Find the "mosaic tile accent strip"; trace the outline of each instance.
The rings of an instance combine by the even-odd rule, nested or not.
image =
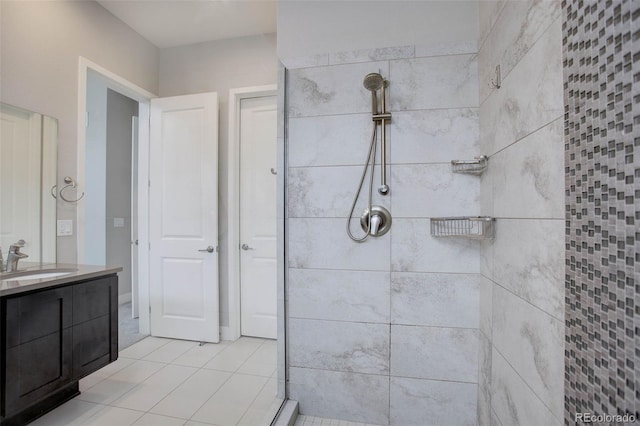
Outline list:
[[[640,418],[640,86],[640,2],[633,0],[563,1],[563,42],[565,121],[566,221],[566,266],[565,289],[566,300],[565,371],[565,425],[576,424],[575,413],[589,413],[601,415],[619,415],[630,414]]]

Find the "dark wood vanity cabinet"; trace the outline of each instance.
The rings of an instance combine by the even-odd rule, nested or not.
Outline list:
[[[1,425],[24,424],[78,394],[78,380],[117,359],[118,353],[118,317],[117,312],[118,282],[116,274],[94,279],[71,283],[61,286],[2,298],[0,305],[2,324],[1,330],[0,387],[0,421]]]

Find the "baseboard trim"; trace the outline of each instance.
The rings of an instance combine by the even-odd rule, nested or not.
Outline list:
[[[121,305],[132,301],[132,293],[130,292],[128,293],[122,294],[118,296],[118,304]]]

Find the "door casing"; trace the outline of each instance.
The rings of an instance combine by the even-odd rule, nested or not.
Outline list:
[[[229,93],[229,130],[228,165],[229,169],[228,182],[228,207],[227,211],[229,224],[228,229],[228,243],[227,247],[228,259],[228,286],[229,325],[221,327],[221,340],[236,340],[241,336],[240,323],[240,221],[240,199],[239,195],[240,183],[240,108],[242,99],[271,96],[277,96],[277,84],[266,85],[231,89]]]

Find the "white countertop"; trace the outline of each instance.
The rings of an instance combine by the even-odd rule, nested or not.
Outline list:
[[[0,274],[0,297],[9,296],[31,291],[54,287],[70,283],[112,274],[122,271],[122,267],[87,265],[68,264],[21,262],[18,270],[10,273],[4,272]],[[64,275],[42,278],[11,280],[11,277],[17,277],[40,272],[65,272]]]

